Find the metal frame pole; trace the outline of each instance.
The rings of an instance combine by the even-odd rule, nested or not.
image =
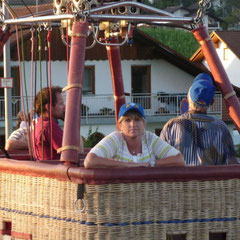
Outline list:
[[[4,92],[5,110],[5,140],[6,142],[8,138],[13,129],[12,124],[12,89],[10,88],[4,88]],[[3,49],[3,53],[4,71],[4,77],[11,77],[10,50],[10,41],[8,40],[5,44]],[[9,14],[4,5],[3,6],[3,12],[5,16],[5,18],[9,18]],[[9,1],[7,0],[6,0],[7,2]]]

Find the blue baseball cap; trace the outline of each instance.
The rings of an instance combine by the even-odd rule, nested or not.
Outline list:
[[[144,110],[143,109],[141,105],[140,104],[132,103],[129,103],[122,105],[119,112],[118,118],[119,118],[125,115],[126,113],[127,112],[131,110],[133,110],[139,112],[142,117],[145,118]]]
[[[215,92],[215,87],[213,84],[213,80],[211,76],[209,74],[205,73],[202,73],[197,75],[189,91],[189,95],[192,101],[197,105],[201,107],[203,107],[207,106],[211,104],[213,100]]]

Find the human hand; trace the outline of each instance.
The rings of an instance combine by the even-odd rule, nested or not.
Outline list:
[[[148,162],[144,163],[136,163],[140,166],[138,167],[150,167],[150,163]]]
[[[142,163],[128,162],[127,165],[129,167],[150,167],[150,164],[148,163]]]

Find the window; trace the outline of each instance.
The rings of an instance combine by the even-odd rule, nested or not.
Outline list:
[[[230,55],[229,57],[230,52],[229,48],[224,48],[223,51],[223,56],[224,60],[229,60],[229,59]]]
[[[135,94],[139,94],[150,93],[151,89],[150,88],[151,81],[150,77],[151,78],[150,74],[151,68],[150,66],[132,66],[132,93]]]
[[[150,97],[149,96],[151,92],[151,66],[132,66],[131,72],[132,86],[131,84],[132,90],[132,94],[134,95],[133,100],[136,104],[137,103],[141,104],[144,109],[150,109],[151,107]]]
[[[83,93],[84,95],[91,94],[95,94],[95,70],[94,66],[85,66],[84,76],[83,83]]]

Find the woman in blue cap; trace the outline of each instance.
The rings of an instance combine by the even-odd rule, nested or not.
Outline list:
[[[179,151],[161,139],[157,135],[145,130],[146,123],[143,109],[141,105],[134,103],[123,104],[120,109],[118,119],[118,131],[113,132],[101,140],[88,154],[85,160],[84,164],[86,168],[96,168],[113,167],[117,168],[124,167],[133,167],[168,166],[183,166],[185,165],[183,157]]]

